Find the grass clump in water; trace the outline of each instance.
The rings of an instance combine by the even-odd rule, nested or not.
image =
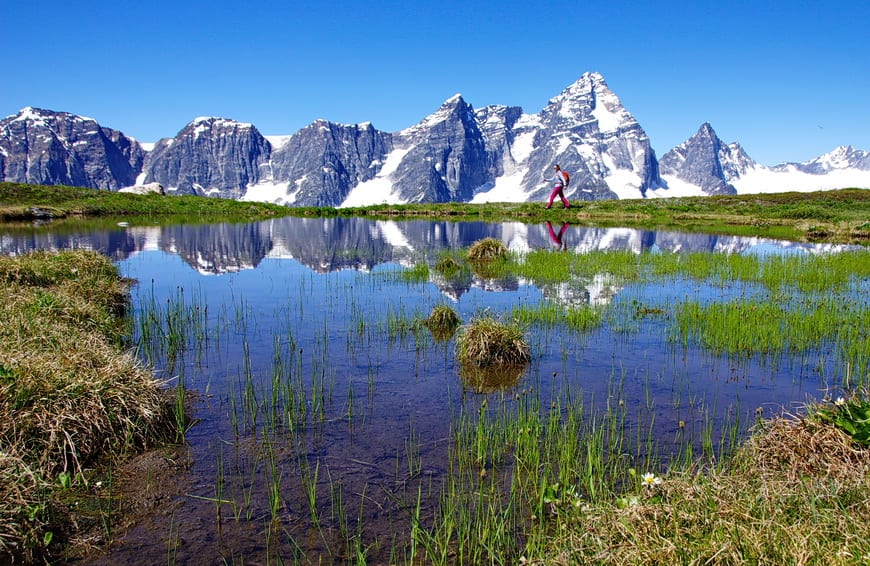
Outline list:
[[[447,279],[451,279],[457,276],[461,272],[462,266],[458,260],[452,256],[445,254],[439,258],[435,265],[435,270],[440,274]]]
[[[484,263],[503,260],[507,259],[508,255],[506,246],[499,240],[495,238],[485,238],[472,245],[469,249],[467,258],[469,262],[476,263]]]
[[[90,251],[35,253],[18,258],[0,257],[0,468],[0,559],[36,560],[44,556],[62,519],[53,505],[51,487],[87,484],[87,469],[102,458],[110,457],[172,437],[171,405],[160,383],[130,354],[121,350],[127,327],[122,316],[128,298],[127,287],[108,258]]]
[[[521,329],[517,325],[505,324],[490,317],[482,317],[474,320],[469,324],[461,328],[459,334],[457,342],[457,356],[460,363],[475,366],[479,368],[502,364],[524,364],[529,362],[531,358],[530,349]]]
[[[435,339],[439,341],[445,341],[451,338],[461,323],[461,318],[453,309],[446,305],[436,305],[424,323],[429,329]]]

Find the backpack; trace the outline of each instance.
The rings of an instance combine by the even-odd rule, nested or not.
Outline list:
[[[562,176],[563,174],[564,186],[566,187],[569,185],[570,181],[570,176],[568,172],[564,170],[561,170]]]

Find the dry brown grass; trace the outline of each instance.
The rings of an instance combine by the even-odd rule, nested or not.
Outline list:
[[[467,258],[469,262],[476,263],[493,261],[506,259],[508,255],[506,246],[499,240],[495,238],[485,238],[473,244],[469,249]]]
[[[530,348],[521,330],[515,325],[504,324],[489,317],[481,317],[464,326],[460,330],[457,341],[457,357],[461,364],[480,368],[498,365],[526,364],[531,360]]]
[[[57,254],[38,253],[18,258],[0,258],[0,408],[0,530],[0,556],[34,558],[43,550],[41,533],[50,527],[50,494],[40,488],[57,485],[58,474],[86,478],[85,472],[95,461],[170,438],[172,423],[171,404],[160,383],[132,355],[120,349],[126,326],[121,315],[127,302],[126,286],[109,260],[93,252],[69,252]]]
[[[446,305],[436,305],[425,322],[436,341],[442,342],[452,338],[456,330],[461,323],[460,317],[453,309]]]

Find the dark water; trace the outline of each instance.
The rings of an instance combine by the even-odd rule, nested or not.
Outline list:
[[[504,390],[465,383],[455,362],[452,341],[440,342],[408,323],[427,316],[436,304],[448,304],[466,321],[482,313],[503,313],[520,304],[533,305],[545,300],[573,306],[592,304],[627,313],[631,304],[668,305],[688,297],[717,300],[753,291],[741,285],[722,286],[676,280],[665,284],[620,286],[605,277],[540,287],[519,279],[489,280],[473,275],[446,282],[432,269],[428,281],[408,283],[399,273],[425,260],[431,267],[443,251],[466,247],[485,237],[496,237],[517,252],[541,249],[777,254],[832,252],[842,248],[744,238],[567,226],[558,242],[561,226],[414,221],[401,223],[348,219],[284,219],[251,224],[128,228],[84,234],[54,234],[46,231],[0,236],[0,253],[15,254],[34,249],[90,248],[113,257],[124,275],[139,281],[132,291],[135,315],[183,303],[200,321],[185,328],[201,333],[171,356],[159,351],[151,361],[161,377],[194,391],[196,424],[188,431],[190,491],[172,503],[173,515],[134,529],[102,563],[242,563],[344,561],[347,536],[339,535],[337,491],[341,492],[352,529],[369,549],[370,563],[390,562],[390,550],[409,536],[407,505],[422,484],[432,491],[446,470],[452,415],[487,398],[495,400],[535,392],[545,403],[567,392],[592,409],[619,403],[627,409],[630,433],[652,430],[663,463],[674,450],[681,420],[694,443],[706,435],[716,442],[729,431],[745,432],[759,413],[767,416],[825,393],[838,375],[827,347],[796,356],[738,360],[672,344],[667,339],[667,320],[655,316],[629,322],[606,318],[602,328],[584,334],[557,329],[535,330],[528,337],[534,357],[528,369]],[[322,528],[312,526],[305,487],[315,476]],[[269,489],[279,484],[280,508],[275,530]],[[221,519],[216,519],[217,484],[223,481],[220,497],[238,504],[221,506]],[[274,393],[281,381],[297,384],[296,393]],[[411,473],[416,457],[420,473]]]

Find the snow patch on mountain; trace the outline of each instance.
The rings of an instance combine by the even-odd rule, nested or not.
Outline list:
[[[633,199],[642,198],[641,190],[643,185],[642,180],[638,174],[632,171],[617,168],[611,164],[608,167],[608,174],[603,178],[609,189],[617,195],[619,199]],[[604,156],[606,162],[608,156]],[[582,191],[583,187],[577,187]]]
[[[476,193],[470,202],[476,204],[494,202],[524,202],[528,200],[528,193],[523,190],[522,183],[525,171],[523,170],[517,170],[510,174],[504,175],[497,178],[492,189]]]
[[[264,135],[264,138],[271,144],[272,151],[276,151],[281,149],[288,143],[292,136],[293,135]]]
[[[395,204],[400,204],[404,202],[399,196],[392,183],[391,175],[396,172],[404,157],[413,148],[408,148],[395,149],[388,154],[381,169],[374,178],[358,184],[348,194],[339,207],[355,207],[386,203]]]
[[[616,132],[630,117],[621,105],[618,99],[609,90],[604,93],[600,94],[596,92],[595,104],[592,110],[592,115],[598,122],[599,131],[603,132]],[[615,109],[613,112],[611,108]]]
[[[648,189],[646,193],[647,198],[667,198],[676,197],[705,196],[704,191],[698,186],[682,180],[678,177],[673,175],[661,175],[667,187],[657,187],[652,189]]]
[[[292,196],[290,192],[291,183],[269,180],[264,180],[255,184],[249,185],[246,189],[245,193],[239,200],[243,201],[266,202],[277,204],[288,204]]]

